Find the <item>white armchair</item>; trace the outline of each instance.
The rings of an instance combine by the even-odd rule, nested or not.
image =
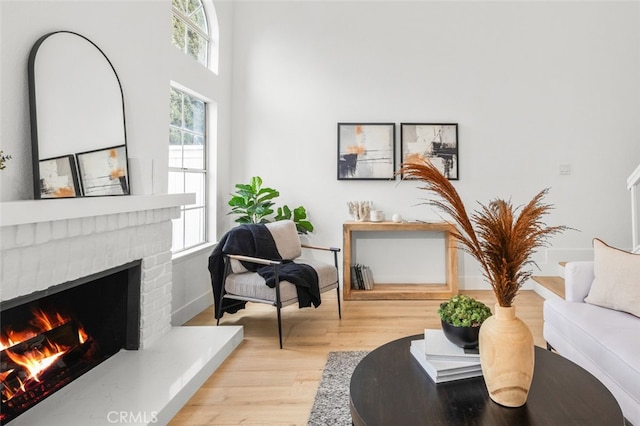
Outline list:
[[[217,323],[225,312],[232,313],[243,308],[247,301],[270,304],[276,307],[280,348],[282,348],[282,331],[281,308],[296,303],[301,307],[317,306],[321,303],[320,294],[336,288],[339,318],[341,314],[339,286],[338,257],[339,248],[313,246],[301,244],[295,225],[292,221],[279,221],[274,223],[237,226],[223,237],[210,257],[209,267],[212,277]],[[333,264],[313,259],[303,259],[302,248],[329,252],[333,253]]]

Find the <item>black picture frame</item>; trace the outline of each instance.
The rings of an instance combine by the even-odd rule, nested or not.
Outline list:
[[[128,171],[128,165],[126,145],[120,145],[112,147],[84,152],[76,154],[82,192],[85,197],[100,196],[110,196],[129,195],[130,191]]]
[[[420,161],[428,161],[434,164],[441,172],[446,177],[450,180],[459,180],[459,169],[458,165],[459,153],[458,123],[401,123],[400,126],[401,151],[400,155],[402,163],[408,163]],[[403,176],[402,179],[408,179]]]
[[[38,163],[39,189],[39,199],[69,198],[81,197],[81,191],[78,178],[76,163],[74,155],[66,155],[40,160]]]
[[[395,180],[396,148],[395,123],[337,123],[337,180]]]

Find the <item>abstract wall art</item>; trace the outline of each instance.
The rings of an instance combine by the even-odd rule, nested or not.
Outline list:
[[[76,154],[78,165],[82,189],[84,196],[129,195],[129,189],[126,147],[122,145],[118,146]]]
[[[395,180],[394,168],[395,162],[395,123],[338,123],[338,153],[337,176],[338,180]]]
[[[40,198],[71,198],[80,196],[80,191],[74,155],[68,155],[59,157],[41,160],[39,162]]]
[[[432,163],[442,172],[444,176],[451,180],[459,180],[458,159],[458,123],[401,123],[401,159],[402,163],[413,163],[421,161],[428,161]]]

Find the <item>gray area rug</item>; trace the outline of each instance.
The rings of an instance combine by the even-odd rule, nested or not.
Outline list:
[[[352,422],[349,405],[349,389],[351,377],[355,368],[368,352],[366,351],[340,351],[338,352],[330,352],[321,379],[311,412],[309,419],[308,425],[318,426],[333,425],[341,425],[350,426]]]

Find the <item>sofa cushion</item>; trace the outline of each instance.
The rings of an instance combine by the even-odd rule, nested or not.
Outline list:
[[[594,239],[594,279],[588,295],[585,299],[587,303],[621,311],[640,317],[640,255],[632,254],[609,246],[598,239]]]
[[[301,244],[295,223],[290,220],[284,220],[265,224],[267,228],[270,231],[276,245],[278,252],[282,258],[282,259],[291,260],[301,256]]]
[[[596,365],[600,367],[602,372],[620,387],[636,398],[640,398],[640,338],[640,320],[633,315],[584,303],[567,302],[563,300],[545,300],[544,305],[544,314],[545,328],[550,323],[559,336]]]

